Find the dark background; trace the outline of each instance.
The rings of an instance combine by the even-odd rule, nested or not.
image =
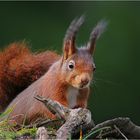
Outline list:
[[[100,19],[104,18],[109,21],[109,25],[107,31],[102,35],[97,44],[96,52],[94,57],[96,64],[97,69],[94,78],[94,82],[95,81],[92,85],[92,91],[89,102],[89,107],[92,111],[93,117],[96,123],[109,119],[120,116],[126,117],[130,117],[134,122],[140,125],[140,111],[139,107],[140,103],[140,66],[139,62],[140,58],[140,15],[140,2],[92,2],[0,2],[0,44],[1,48],[12,42],[26,39],[25,40],[29,41],[31,45],[31,49],[34,51],[39,51],[49,49],[56,50],[61,53],[63,38],[66,30],[70,23],[75,17],[80,16],[85,13],[86,17],[86,21],[84,25],[81,29],[78,35],[77,39],[77,43],[80,47],[80,45],[85,44],[93,27]]]

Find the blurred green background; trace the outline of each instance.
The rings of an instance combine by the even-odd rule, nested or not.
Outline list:
[[[98,2],[92,1],[94,2],[0,2],[0,44],[1,48],[12,42],[22,40],[26,40],[30,42],[32,51],[37,51],[49,49],[54,50],[61,52],[63,39],[66,30],[70,23],[75,17],[80,16],[85,13],[86,17],[86,21],[84,25],[81,29],[77,37],[77,43],[79,46],[86,43],[88,39],[90,33],[92,29],[99,20],[103,18],[107,19],[109,21],[109,25],[105,33],[101,37],[98,41],[95,55],[94,57],[97,69],[94,77],[94,81],[95,81],[92,85],[92,92],[90,96],[89,103],[89,107],[92,111],[93,117],[96,123],[109,119],[121,116],[125,117],[129,117],[136,123],[140,125],[140,111],[139,107],[140,103],[140,44],[140,2]]]

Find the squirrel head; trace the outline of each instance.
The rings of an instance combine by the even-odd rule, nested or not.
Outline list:
[[[95,65],[93,58],[93,56],[95,49],[96,41],[104,30],[107,24],[107,22],[103,20],[99,22],[96,26],[92,31],[90,35],[89,41],[88,41],[87,45],[84,46],[80,48],[77,48],[75,43],[76,35],[80,27],[83,23],[84,22],[84,18],[83,16],[78,19],[73,20],[68,29],[67,30],[64,40],[63,49],[63,54],[61,66],[62,72],[65,82],[67,82],[69,85],[79,89],[84,88],[89,86],[91,81],[93,77],[93,74],[96,68]]]

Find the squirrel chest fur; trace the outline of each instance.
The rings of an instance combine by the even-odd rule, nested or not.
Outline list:
[[[25,116],[28,123],[36,121],[39,117],[44,118],[52,118],[54,117],[45,106],[34,98],[35,95],[39,95],[57,101],[63,105],[72,108],[83,107],[83,108],[87,107],[88,98],[90,89],[89,87],[92,80],[94,71],[95,69],[95,65],[92,56],[93,52],[94,53],[96,41],[100,35],[103,31],[106,25],[106,22],[102,21],[98,23],[91,33],[89,41],[86,46],[79,48],[76,47],[75,38],[78,31],[80,27],[84,21],[84,17],[79,17],[81,18],[73,20],[68,29],[65,36],[64,41],[63,48],[63,52],[62,56],[57,59],[50,67],[48,71],[39,79],[33,83],[27,88],[23,91],[12,101],[8,107],[13,107],[13,110],[10,115],[10,118],[14,119],[16,122],[20,123],[24,120]]]
[[[73,87],[68,87],[67,92],[68,108],[69,107],[70,108],[74,108],[76,105],[77,101],[77,97],[79,94],[79,90]]]

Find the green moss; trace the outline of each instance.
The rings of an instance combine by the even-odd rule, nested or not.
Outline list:
[[[19,136],[26,135],[27,134],[31,136],[31,137],[35,137],[35,136],[37,129],[38,128],[35,127],[31,128],[23,128],[15,133],[17,134],[15,135]]]
[[[12,123],[9,123],[9,117],[8,119],[9,114],[12,110],[12,108],[8,108],[10,109],[7,109],[4,113],[0,114],[0,139],[6,139],[10,140],[14,139],[18,137],[26,136],[27,135],[32,138],[35,137],[35,136],[37,129],[36,127],[30,128],[24,128],[24,126],[19,130],[17,131],[15,128],[16,124]]]

